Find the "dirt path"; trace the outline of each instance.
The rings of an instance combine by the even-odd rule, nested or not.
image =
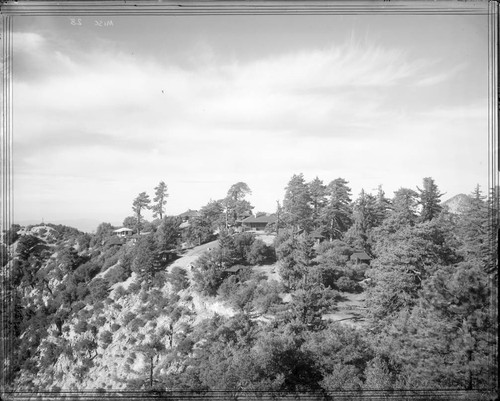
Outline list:
[[[337,310],[331,313],[325,314],[322,319],[326,320],[340,322],[355,327],[361,327],[367,324],[366,320],[365,297],[364,293],[355,294],[349,293],[340,293],[343,299],[337,303]]]

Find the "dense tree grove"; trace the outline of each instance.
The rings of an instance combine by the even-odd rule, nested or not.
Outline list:
[[[224,391],[236,398],[240,392],[274,391],[278,394],[312,392],[325,399],[335,391],[382,391],[425,390],[438,396],[441,389],[464,391],[468,400],[479,391],[492,395],[497,389],[497,271],[498,187],[486,195],[476,186],[454,211],[441,202],[442,193],[432,178],[424,177],[422,188],[400,188],[389,197],[380,186],[373,194],[363,190],[354,198],[347,180],[340,178],[324,182],[318,176],[308,183],[302,174],[295,174],[286,185],[282,207],[278,204],[276,224],[269,225],[265,234],[241,230],[240,223],[254,209],[245,197],[252,192],[243,181],[230,186],[225,198],[208,203],[188,218],[164,215],[168,187],[160,181],[152,205],[156,220],[147,223],[142,212],[151,205],[145,191],[133,201],[135,216],[126,217],[123,224],[138,231],[127,240],[116,237],[112,224],[101,223],[94,234],[85,234],[66,226],[12,227],[3,234],[1,247],[5,305],[0,316],[11,351],[1,348],[2,378],[16,389],[41,390],[36,377],[43,377],[49,390],[68,373],[76,390],[89,375],[104,371],[106,354],[120,353],[119,372],[112,379],[127,389],[163,391],[171,390]],[[327,316],[338,310],[347,297],[364,297],[362,322],[331,321]],[[175,266],[175,257],[189,255],[189,267]],[[209,308],[218,308],[216,313],[208,314]]]

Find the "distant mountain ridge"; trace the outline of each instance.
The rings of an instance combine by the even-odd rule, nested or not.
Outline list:
[[[84,218],[80,219],[62,219],[50,220],[46,223],[59,224],[75,228],[83,232],[90,233],[95,233],[98,226],[103,222],[95,219],[87,219]],[[30,219],[32,220],[16,220],[13,222],[22,226],[37,226],[43,224],[40,220]],[[111,221],[110,223],[114,226],[119,227],[121,226],[121,223]]]
[[[455,214],[459,214],[463,213],[465,209],[469,204],[472,198],[468,195],[464,194],[460,193],[462,194],[458,194],[447,200],[442,203],[443,206],[447,207],[450,212]]]

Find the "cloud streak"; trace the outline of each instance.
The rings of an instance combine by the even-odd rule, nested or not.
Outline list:
[[[314,176],[324,173],[326,182],[342,175],[375,186],[388,180],[383,174],[393,174],[396,165],[401,177],[415,175],[409,171],[419,162],[413,154],[426,151],[422,145],[438,127],[444,132],[451,132],[448,124],[466,117],[470,120],[466,128],[473,131],[484,117],[481,106],[462,115],[466,107],[423,106],[417,111],[403,111],[387,105],[399,96],[418,96],[429,100],[429,89],[447,80],[451,75],[434,70],[436,63],[431,60],[411,57],[409,52],[367,43],[352,42],[273,55],[245,61],[222,58],[207,46],[200,56],[192,55],[189,69],[150,58],[143,61],[111,47],[106,53],[99,48],[85,54],[76,53],[67,46],[58,47],[40,34],[17,33],[16,44],[25,46],[18,50],[18,74],[15,78],[15,161],[20,214],[29,213],[27,194],[34,181],[53,180],[50,191],[44,192],[44,205],[58,195],[58,187],[78,188],[74,181],[83,180],[85,192],[78,201],[72,198],[73,206],[80,208],[92,194],[100,193],[103,217],[109,212],[128,213],[134,195],[165,180],[173,190],[169,205],[179,213],[188,208],[197,208],[212,198],[222,197],[233,182],[246,181],[254,191],[254,199],[265,208],[273,207],[291,174],[302,172]],[[36,185],[37,191],[45,191],[43,185]],[[462,67],[456,67],[454,74],[460,73]],[[45,67],[27,68],[34,64]]]

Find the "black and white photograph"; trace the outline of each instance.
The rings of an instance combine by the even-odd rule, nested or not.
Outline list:
[[[89,393],[97,396],[143,394],[164,399],[272,399],[407,399],[494,400],[497,393],[497,272],[498,192],[496,132],[498,109],[497,66],[498,3],[486,1],[389,2],[269,1],[126,2],[2,2],[2,227],[0,248],[2,289],[0,371],[2,397],[63,398]]]

